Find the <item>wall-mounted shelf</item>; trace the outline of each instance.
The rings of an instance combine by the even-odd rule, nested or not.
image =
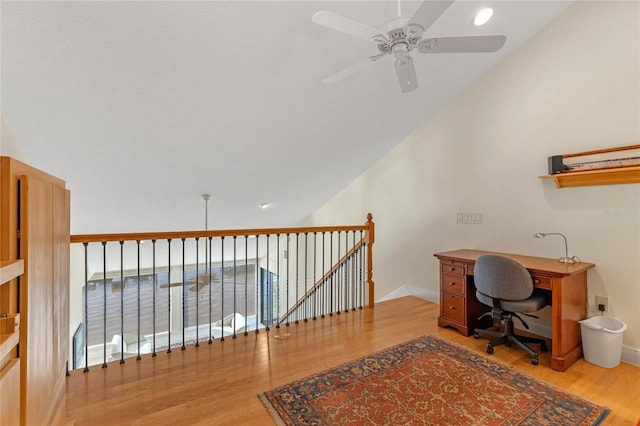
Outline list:
[[[624,167],[583,171],[567,172],[550,175],[538,176],[542,179],[554,179],[558,188],[584,186],[607,185],[617,184],[640,183],[640,166],[632,166],[630,167]]]

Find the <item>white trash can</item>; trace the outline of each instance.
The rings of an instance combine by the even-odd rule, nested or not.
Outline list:
[[[621,360],[623,333],[627,327],[625,323],[615,318],[603,316],[597,316],[580,321],[583,351],[585,360],[596,365],[607,368],[612,368],[618,366]]]

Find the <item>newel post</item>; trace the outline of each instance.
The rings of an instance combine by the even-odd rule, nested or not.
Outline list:
[[[366,250],[367,262],[367,272],[368,294],[368,307],[373,308],[374,304],[374,283],[372,278],[373,276],[373,256],[372,247],[375,240],[375,232],[374,230],[375,226],[372,220],[372,214],[368,212],[367,219],[365,225],[367,229],[365,233]]]

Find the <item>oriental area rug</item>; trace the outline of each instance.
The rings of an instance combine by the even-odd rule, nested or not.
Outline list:
[[[390,348],[258,395],[277,425],[599,425],[609,413],[608,409],[536,379],[513,368],[496,362],[462,347],[433,336],[426,336]]]

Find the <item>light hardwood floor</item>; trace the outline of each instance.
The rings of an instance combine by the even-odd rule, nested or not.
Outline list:
[[[406,297],[378,304],[372,309],[365,309],[283,327],[236,337],[170,353],[160,353],[154,358],[146,354],[141,361],[129,360],[124,364],[110,363],[108,368],[92,367],[90,372],[73,371],[67,380],[67,420],[69,424],[84,425],[142,424],[265,425],[273,424],[257,397],[258,393],[408,340],[428,334],[436,335],[488,356],[484,350],[487,340],[461,336],[456,330],[436,327],[439,305],[412,297]],[[624,363],[613,369],[605,369],[580,360],[565,372],[556,372],[549,368],[549,353],[542,354],[538,367],[531,365],[525,352],[500,345],[490,357],[499,362],[509,364],[545,381],[607,407],[612,410],[604,425],[635,425],[640,418],[640,367]],[[275,335],[287,331],[292,335],[288,340],[274,339]]]

